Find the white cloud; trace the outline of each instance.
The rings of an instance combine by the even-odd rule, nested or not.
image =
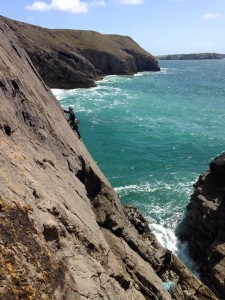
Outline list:
[[[49,5],[46,4],[46,3],[38,1],[35,2],[31,5],[26,6],[27,9],[30,10],[36,10],[41,11],[48,10]]]
[[[206,13],[200,18],[207,20],[214,20],[220,17],[222,15],[219,13]]]
[[[122,4],[123,4],[130,5],[128,4],[134,5],[138,5],[143,3],[145,1],[143,0],[119,0],[118,2]]]
[[[88,5],[86,2],[82,2],[79,0],[51,0],[51,3],[49,4],[43,1],[36,1],[32,4],[26,7],[29,10],[39,11],[56,10],[67,12],[76,13],[84,13],[88,12]],[[105,1],[99,1],[98,2],[102,3]]]
[[[49,3],[48,4],[47,0],[36,0],[30,5],[26,5],[26,9],[33,11],[45,11],[56,10],[65,12],[76,13],[87,13],[89,9],[90,8],[96,6],[101,6],[103,7],[110,3],[106,0],[94,0],[90,1],[74,0],[48,0],[51,2]],[[116,4],[117,3],[127,5],[138,5],[144,3],[145,0],[114,0]]]

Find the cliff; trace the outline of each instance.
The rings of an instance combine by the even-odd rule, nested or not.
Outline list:
[[[225,299],[225,227],[225,153],[224,153],[211,162],[209,171],[201,175],[198,180],[194,185],[194,192],[188,205],[187,210],[187,219],[181,237],[189,242],[190,248],[190,253],[199,265],[202,279],[205,283],[213,289],[220,299]]]
[[[95,86],[95,80],[100,80],[102,76],[115,74],[120,75],[133,74],[142,71],[159,71],[160,69],[156,60],[153,56],[143,49],[129,37],[113,35],[104,35],[94,31],[74,30],[52,30],[4,18],[4,20],[16,34],[42,78],[50,88],[61,88],[65,89],[81,87],[88,87]]]
[[[221,59],[225,58],[225,54],[211,53],[195,53],[191,54],[179,54],[165,55],[157,56],[157,59],[162,60],[197,60],[214,59]]]
[[[160,255],[165,251],[149,230],[147,223],[137,210],[131,207],[123,207],[118,197],[83,145],[69,126],[57,101],[38,73],[14,32],[10,29],[4,18],[0,18],[0,99],[1,103],[0,118],[0,300],[24,299],[67,300],[82,300],[87,299],[106,300],[183,299],[217,299],[211,291],[205,286],[174,256],[170,268],[157,274],[154,270]],[[175,289],[170,293],[164,288],[162,282],[169,280],[176,283]]]

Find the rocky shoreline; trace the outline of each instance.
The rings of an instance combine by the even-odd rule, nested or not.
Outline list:
[[[0,299],[5,300],[17,299],[82,300],[138,300],[168,300],[173,299],[214,300],[218,299],[213,292],[192,274],[177,257],[173,256],[171,267],[159,273],[155,272],[158,259],[165,251],[150,231],[144,218],[135,208],[122,206],[118,196],[97,166],[81,141],[76,136],[65,120],[61,107],[36,69],[15,33],[4,18],[0,18],[0,47],[1,51],[0,72],[0,99],[1,103],[0,118]],[[174,290],[169,293],[162,283],[169,280],[176,284]]]
[[[175,54],[167,55],[157,56],[157,59],[162,60],[200,60],[217,59],[223,59],[225,58],[225,54],[211,53],[194,53],[190,54]]]
[[[190,249],[190,253],[193,258],[198,264],[202,280],[206,284],[217,294],[220,299],[225,299],[225,215],[225,152],[211,162],[209,170],[200,176],[198,180],[194,185],[194,192],[188,205],[187,216],[183,230],[181,234],[181,239],[188,241]]]
[[[100,80],[104,75],[130,75],[144,71],[160,71],[157,60],[149,53],[142,48],[134,41],[129,37],[125,36],[101,34],[93,31],[48,29],[4,18],[4,20],[17,36],[20,42],[28,54],[32,62],[46,84],[51,88],[57,88],[66,89],[90,87],[96,86],[95,80]]]

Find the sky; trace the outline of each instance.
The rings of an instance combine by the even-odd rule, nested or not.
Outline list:
[[[48,28],[92,30],[105,34],[116,34],[129,36],[143,48],[154,55],[212,52],[221,53],[225,54],[225,0],[37,0],[0,0],[0,15],[16,20]]]

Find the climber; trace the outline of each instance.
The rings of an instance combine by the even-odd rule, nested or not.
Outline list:
[[[161,260],[156,271],[157,272],[158,272],[163,268],[169,268],[171,263],[172,258],[172,254],[171,250],[167,249],[165,254],[159,258],[161,259]]]
[[[77,120],[75,115],[73,106],[71,105],[67,108],[70,110],[64,110],[64,109],[62,110],[66,113],[69,113],[69,118],[67,120],[69,123],[72,129],[77,132],[79,139],[81,139],[80,132],[79,134],[78,127],[79,121]]]

